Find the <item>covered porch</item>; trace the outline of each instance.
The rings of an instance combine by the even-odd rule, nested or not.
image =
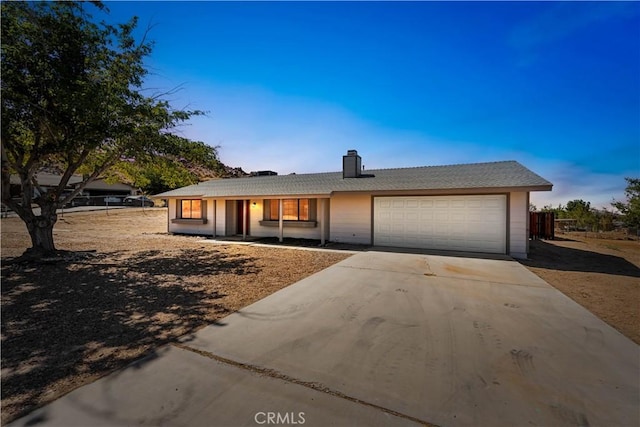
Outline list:
[[[323,246],[330,238],[330,200],[328,196],[323,197],[303,196],[299,197],[285,196],[269,196],[269,199],[257,198],[223,198],[209,197],[182,199],[170,199],[168,229],[170,233],[198,234],[216,237],[236,238],[241,241],[247,241],[256,238],[274,237],[281,242],[286,238],[294,238],[319,240]]]
[[[215,233],[225,236],[236,236],[244,240],[255,237],[277,237],[281,243],[285,237],[313,239],[319,240],[324,246],[329,236],[329,198],[294,198],[288,197],[271,197],[267,199],[257,199],[211,200],[214,205],[224,203],[225,219],[224,233]]]

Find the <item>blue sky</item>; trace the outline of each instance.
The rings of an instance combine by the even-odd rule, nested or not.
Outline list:
[[[584,198],[595,207],[610,207],[611,198],[624,199],[625,176],[640,177],[640,2],[313,2],[107,2],[110,22],[122,22],[137,14],[142,28],[153,24],[149,37],[155,41],[154,52],[147,62],[152,73],[147,82],[150,92],[182,88],[168,97],[174,106],[208,111],[180,130],[183,135],[218,147],[222,162],[246,170],[274,170],[281,174],[336,171],[341,169],[341,157],[349,149],[358,149],[366,169],[516,160],[554,183],[554,192],[532,193],[532,202],[539,207]]]

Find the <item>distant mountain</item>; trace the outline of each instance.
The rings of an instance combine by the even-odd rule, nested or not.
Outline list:
[[[217,164],[213,167],[195,163],[189,162],[185,160],[181,160],[180,162],[186,169],[197,177],[200,182],[211,179],[222,178],[237,178],[249,176],[250,174],[246,172],[241,168],[228,166],[218,160]]]

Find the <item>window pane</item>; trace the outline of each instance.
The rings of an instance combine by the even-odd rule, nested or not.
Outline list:
[[[299,220],[302,221],[308,221],[309,219],[309,199],[300,199],[299,202]]]
[[[298,199],[287,199],[283,201],[283,219],[286,220],[294,220],[292,221],[298,220]]]
[[[279,200],[270,200],[270,205],[269,210],[270,208],[269,215],[270,215],[269,219],[272,220],[279,220]]]
[[[180,200],[180,214],[181,214],[180,218],[189,219],[202,219],[202,207],[201,200]]]
[[[197,219],[201,219],[202,217],[201,200],[192,200],[191,203],[191,218]]]
[[[182,200],[181,203],[181,217],[184,218],[191,218],[191,201],[189,200]]]

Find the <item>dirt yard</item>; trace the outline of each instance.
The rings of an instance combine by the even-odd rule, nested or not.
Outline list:
[[[211,323],[224,325],[224,316],[345,258],[349,254],[329,253],[235,245],[215,245],[200,238],[167,235],[166,209],[131,209],[106,212],[65,214],[58,222],[54,232],[58,248],[77,252],[75,259],[33,267],[7,263],[12,257],[20,256],[30,243],[24,225],[16,218],[1,219],[2,281],[2,420],[3,424],[37,407],[130,363],[159,346]],[[521,263],[640,345],[640,242],[601,240],[565,235],[565,240],[532,242],[530,260]]]
[[[201,237],[167,236],[166,209],[127,209],[107,212],[65,214],[56,224],[54,235],[58,249],[77,251],[97,251],[67,262],[27,267],[7,264],[9,258],[21,255],[30,243],[26,229],[17,218],[2,219],[1,241],[2,257],[2,419],[2,425],[30,410],[130,363],[158,346],[212,323],[224,324],[223,317],[349,256],[345,254],[206,243]]]
[[[577,302],[636,343],[640,345],[640,242],[627,240],[609,240],[585,237],[583,233],[568,233],[557,236],[556,240],[539,240],[531,242],[529,260],[520,262],[537,275]]]

